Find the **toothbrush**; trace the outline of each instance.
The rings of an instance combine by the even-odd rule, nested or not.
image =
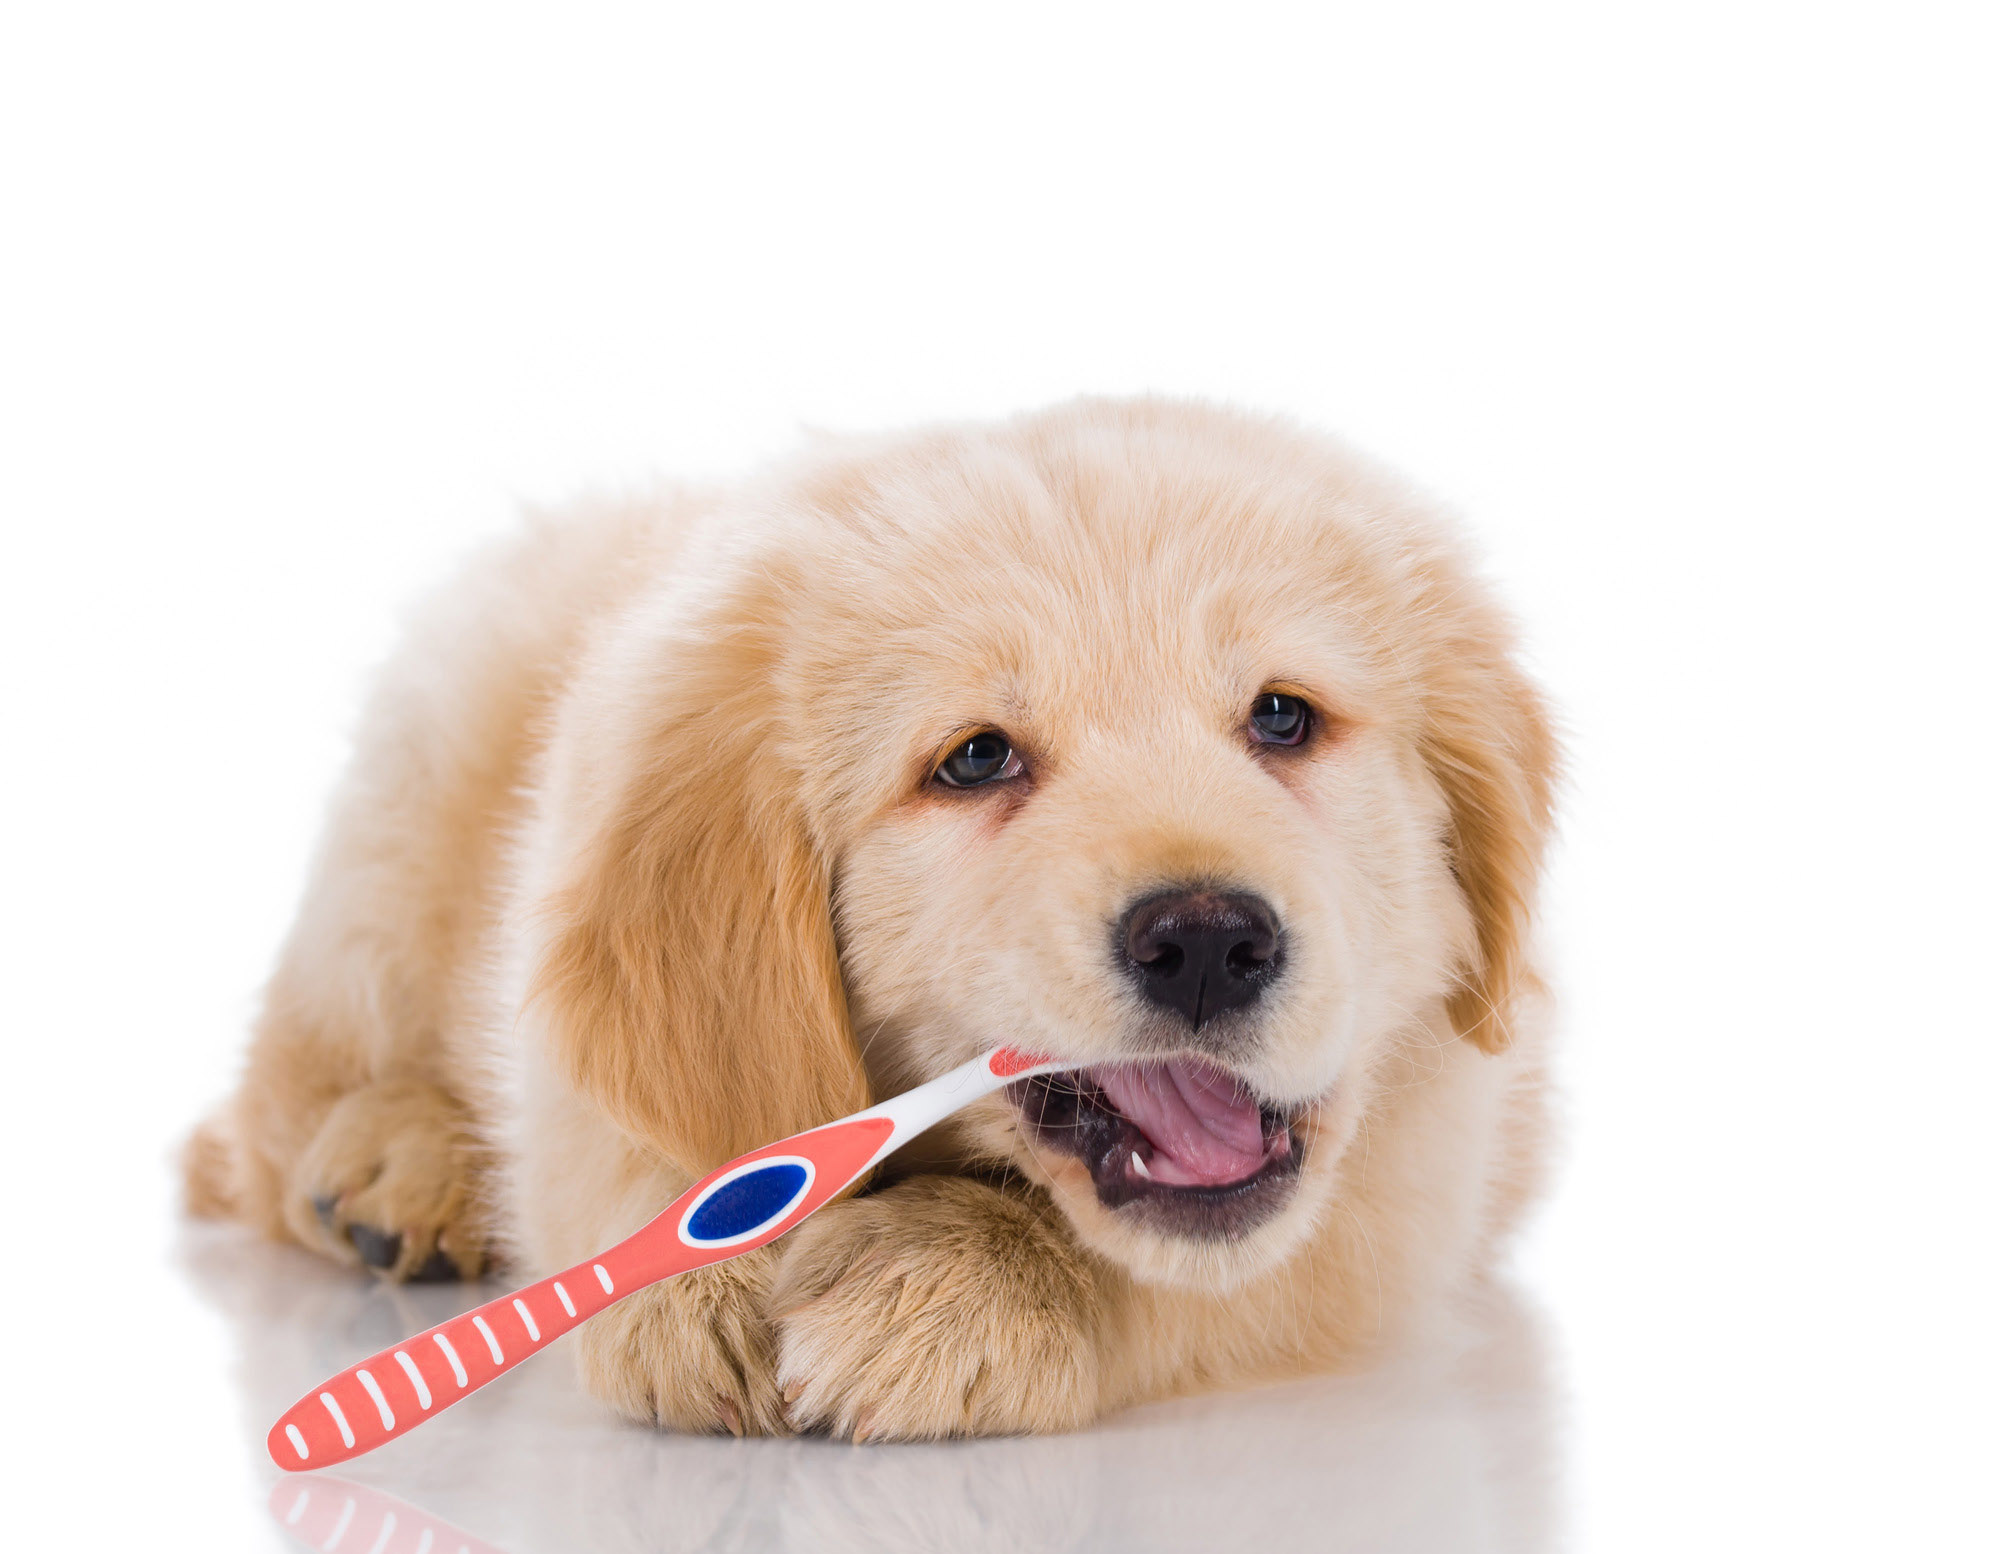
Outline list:
[[[355,1458],[400,1436],[499,1376],[611,1305],[661,1280],[746,1253],[780,1237],[829,1202],[893,1151],[972,1102],[1022,1076],[1059,1071],[1069,1065],[1002,1045],[886,1102],[752,1151],[710,1172],[632,1236],[585,1262],[464,1313],[347,1369],[307,1393],[274,1424],[266,1442],[273,1461],[284,1470],[304,1473]]]

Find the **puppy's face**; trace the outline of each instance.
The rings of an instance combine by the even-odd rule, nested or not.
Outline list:
[[[1241,448],[1158,468],[1136,448],[1102,459],[1074,449],[1066,471],[1021,448],[833,499],[872,513],[807,594],[786,694],[801,713],[797,769],[814,774],[814,822],[833,861],[835,925],[857,1034],[878,1083],[898,1088],[1004,1040],[1070,1060],[1071,1074],[1024,1083],[965,1115],[968,1140],[1050,1187],[1085,1240],[1150,1280],[1231,1286],[1287,1254],[1319,1216],[1382,1059],[1405,1042],[1428,1048],[1451,1039],[1442,1001],[1475,952],[1476,928],[1452,863],[1449,798],[1424,755],[1421,677],[1443,651],[1402,531],[1316,474],[1295,478]]]

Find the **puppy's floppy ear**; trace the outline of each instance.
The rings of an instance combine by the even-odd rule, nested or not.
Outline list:
[[[807,827],[798,774],[786,758],[791,731],[780,727],[775,648],[759,605],[713,609],[702,628],[643,632],[597,668],[594,717],[555,778],[561,801],[586,812],[556,886],[545,898],[545,950],[533,979],[561,1070],[638,1142],[697,1174],[761,1144],[862,1108],[871,1098],[849,1023],[829,910],[829,869]]]
[[[1512,1005],[1528,977],[1526,944],[1545,847],[1551,831],[1557,747],[1542,699],[1515,664],[1495,631],[1458,649],[1441,676],[1428,675],[1430,706],[1423,751],[1449,805],[1451,863],[1467,902],[1476,938],[1475,958],[1447,1004],[1455,1030],[1490,1054],[1504,1051],[1512,1040]]]

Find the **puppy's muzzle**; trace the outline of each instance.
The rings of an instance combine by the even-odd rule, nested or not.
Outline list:
[[[1253,1003],[1278,974],[1282,963],[1280,924],[1270,906],[1253,895],[1204,888],[1191,888],[1157,894],[1134,903],[1122,916],[1118,936],[1119,961],[1144,998],[1176,1015],[1197,1033],[1214,1018]]]

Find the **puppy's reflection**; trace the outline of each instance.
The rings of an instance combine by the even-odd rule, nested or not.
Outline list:
[[[1553,1390],[1539,1324],[1515,1294],[1491,1288],[1475,1301],[1472,1341],[1451,1359],[1392,1359],[1373,1372],[1146,1407],[1074,1436],[859,1448],[816,1439],[738,1441],[658,1435],[617,1422],[575,1388],[569,1358],[549,1353],[345,1471],[359,1497],[382,1491],[426,1507],[401,1525],[453,1527],[473,1551],[487,1544],[521,1554],[588,1548],[641,1551],[876,1551],[880,1554],[1003,1554],[1301,1548],[1458,1554],[1548,1550],[1556,1545]],[[238,1336],[248,1449],[260,1455],[270,1421],[314,1382],[356,1358],[486,1298],[476,1287],[383,1287],[354,1279],[303,1253],[255,1242],[223,1227],[191,1227],[182,1250],[192,1280],[229,1318]],[[298,1500],[275,1491],[276,1514]],[[443,1531],[430,1546],[452,1554]]]

